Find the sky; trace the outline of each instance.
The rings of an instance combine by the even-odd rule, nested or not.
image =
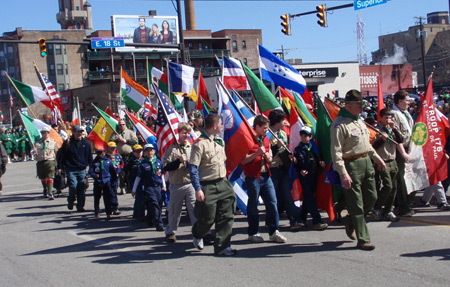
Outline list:
[[[294,1],[236,1],[194,0],[197,30],[205,30],[218,31],[224,29],[261,29],[263,36],[262,45],[273,52],[281,51],[282,45],[287,52],[285,59],[302,58],[304,63],[352,61],[357,61],[357,12],[352,8],[348,8],[332,11],[328,15],[328,28],[322,28],[317,23],[318,18],[314,14],[291,19],[291,36],[286,36],[281,32],[282,26],[280,16],[287,13],[296,14],[313,11],[318,4],[325,4],[330,7],[353,3],[353,1],[316,1],[312,0]],[[371,52],[378,50],[378,36],[406,30],[418,21],[415,17],[426,17],[428,12],[449,11],[449,0],[392,0],[384,4],[360,10],[364,28],[366,52],[369,62],[371,58]],[[2,0],[2,9],[0,9],[0,32],[14,31],[16,27],[20,27],[24,30],[57,30],[61,28],[56,21],[56,15],[58,11],[58,0],[16,0],[12,1]],[[163,0],[88,0],[92,7],[94,30],[111,30],[111,24],[110,15],[148,15],[148,10],[157,10],[158,16],[177,16],[174,6],[177,1]],[[184,21],[184,7],[182,15]]]

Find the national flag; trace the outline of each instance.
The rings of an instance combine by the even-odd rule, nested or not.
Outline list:
[[[226,57],[223,57],[223,83],[225,87],[229,90],[249,90],[251,89],[241,62],[238,59]]]
[[[159,82],[159,81],[164,73],[160,70],[151,65],[149,61],[148,66],[148,71],[149,83],[150,85],[149,90],[154,93],[156,93],[153,88],[152,85],[153,82],[157,87]]]
[[[303,94],[301,94],[301,96],[303,100],[306,105],[310,105],[312,107],[308,109],[313,109],[314,107],[314,102],[312,94],[308,89],[309,88],[305,87],[305,90]]]
[[[156,118],[157,111],[156,110],[151,103],[148,97],[147,98],[144,104],[144,108],[143,115],[144,119],[148,120],[149,117],[154,116],[152,117]]]
[[[162,93],[160,89],[156,87],[156,94],[159,98],[158,113],[157,118],[155,122],[156,126],[157,144],[160,149],[159,154],[164,155],[167,148],[178,140],[178,127],[179,119],[176,113],[170,105],[166,95]]]
[[[380,76],[378,76],[378,101],[377,116],[377,120],[379,121],[381,117],[380,116],[380,112],[383,108],[384,110],[384,103],[382,91],[381,82]]]
[[[258,44],[259,50],[259,55],[261,75],[262,79],[273,83],[281,87],[295,91],[299,93],[300,95],[304,93],[306,86],[306,82],[302,75],[294,68],[290,65],[276,56],[271,52],[262,46],[263,45]]]
[[[294,92],[292,94],[288,92],[288,91],[281,87],[280,88],[280,95],[286,106],[290,109],[289,105],[295,108],[299,115],[302,119],[305,125],[310,126],[313,130],[313,132],[315,132],[316,126],[316,120],[309,110],[307,108],[304,101],[303,100],[299,95]]]
[[[302,120],[299,116],[295,109],[291,109],[291,111],[289,119],[291,135],[289,141],[289,150],[293,153],[295,149],[299,144],[301,140],[300,137],[300,130],[304,125]],[[291,188],[291,192],[294,202],[301,199],[302,190],[301,185],[299,181],[298,176],[293,164],[292,164],[289,170]]]
[[[2,111],[0,111],[0,122],[3,122],[4,120],[4,116]]]
[[[213,106],[208,94],[205,82],[203,77],[200,73],[199,76],[198,94],[199,98],[201,96],[208,104],[211,108]]]
[[[341,108],[339,105],[327,98],[325,98],[323,103],[326,110],[331,119],[331,121],[334,121],[338,114]]]
[[[447,178],[447,162],[444,149],[445,143],[442,139],[441,135],[442,131],[438,128],[439,124],[433,99],[432,77],[430,77],[422,104],[422,108],[418,116],[412,132],[410,147],[410,162],[406,165],[405,182],[407,187],[408,193],[431,186]]]
[[[107,145],[110,138],[114,131],[112,127],[108,124],[105,118],[101,117],[97,122],[96,124],[90,133],[87,138],[91,141],[96,148],[98,147],[102,147],[106,150],[108,146]]]
[[[118,126],[118,120],[117,120],[111,116],[94,105],[92,104],[97,111],[101,116],[103,118],[104,118],[107,123],[108,124],[109,124],[114,131],[116,131]]]
[[[186,94],[190,93],[194,86],[194,78],[195,68],[186,65],[178,64],[173,62],[169,62],[169,71],[170,91],[175,93],[176,92]]]
[[[43,73],[38,72],[38,71],[35,65],[35,70],[37,74],[42,87],[42,90],[46,92],[48,91],[48,94],[51,99],[52,100],[49,99],[50,104],[49,108],[56,111],[59,115],[64,114],[64,108],[62,104],[61,99],[59,95],[53,85],[47,78]],[[44,101],[43,104],[47,105]],[[56,106],[57,110],[53,107]]]
[[[23,106],[31,105],[35,103],[40,102],[42,103],[51,109],[52,107],[49,96],[48,96],[46,92],[42,90],[42,88],[25,84],[17,80],[10,78],[11,81],[17,93],[22,95],[22,97],[18,97]]]
[[[121,95],[123,99],[126,106],[137,113],[140,110],[150,92],[142,86],[137,83],[130,78],[122,68],[121,73]]]
[[[145,140],[147,143],[152,144],[155,148],[155,153],[158,154],[158,148],[156,134],[148,127],[138,119],[126,110],[126,114],[129,118],[133,125]]]
[[[111,116],[111,117],[117,121],[121,120],[120,119],[114,115],[113,111],[108,107],[105,109],[105,113],[106,113]]]
[[[183,109],[183,107],[177,96],[171,91],[169,98],[170,98],[170,101],[177,111],[179,111]],[[166,95],[168,95],[167,75],[166,73],[165,73],[164,73],[159,82],[159,89]]]
[[[78,112],[77,106],[75,100],[76,99],[73,99],[73,103],[72,116],[72,121],[71,125],[73,126],[78,125],[80,125],[79,113]]]
[[[248,80],[250,85],[252,89],[257,102],[259,108],[262,113],[270,112],[270,110],[278,108],[281,109],[281,106],[275,97],[259,78],[244,64],[244,68],[247,74]]]
[[[227,157],[226,166],[227,170],[227,174],[230,174],[240,163],[254,145],[254,140],[253,136],[254,132],[250,127],[246,119],[242,117],[234,103],[232,101],[225,87],[220,81],[216,81],[216,88],[218,93],[219,103],[219,114],[222,118],[224,129],[224,135],[223,137],[226,144],[225,149]]]
[[[49,137],[53,139],[56,143],[59,149],[63,145],[63,141],[60,135],[49,125],[40,120],[32,118],[20,112],[20,115],[22,119],[24,126],[26,129],[29,136],[29,138],[33,144],[34,145],[41,137],[41,130],[45,127],[50,130]]]

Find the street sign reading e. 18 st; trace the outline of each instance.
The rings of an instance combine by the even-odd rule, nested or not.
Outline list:
[[[354,1],[354,10],[358,10],[374,6],[387,3],[387,0],[357,0],[359,1]]]
[[[114,48],[125,47],[124,38],[122,37],[93,37],[95,38],[91,38],[91,47],[94,49],[105,49]]]

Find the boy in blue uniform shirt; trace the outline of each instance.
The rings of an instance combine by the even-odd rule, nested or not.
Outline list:
[[[89,174],[94,180],[94,203],[95,217],[100,219],[100,210],[99,205],[100,199],[103,192],[103,198],[105,207],[105,211],[107,215],[107,220],[112,219],[112,200],[114,196],[113,190],[111,186],[111,178],[117,177],[116,171],[114,167],[113,163],[109,158],[105,156],[105,151],[103,147],[97,147],[96,152],[97,156],[96,157],[91,164],[89,170]]]
[[[164,231],[164,228],[161,216],[161,208],[160,204],[162,195],[161,192],[166,190],[164,179],[162,172],[162,163],[155,155],[155,150],[153,144],[146,144],[144,147],[144,157],[138,170],[136,179],[135,180],[132,191],[132,195],[135,195],[140,183],[142,183],[142,188],[144,195],[144,199],[148,214],[148,224],[153,223],[157,231]]]
[[[133,146],[133,150],[124,168],[125,177],[128,181],[128,186],[133,188],[142,159],[143,149],[141,145],[137,144]],[[133,211],[133,217],[139,220],[143,220],[145,217],[145,204],[143,192],[142,187],[138,187],[136,193],[132,194],[135,199]]]
[[[301,141],[294,151],[294,163],[302,187],[303,199],[300,214],[300,219],[304,222],[306,222],[307,214],[310,213],[313,219],[312,222],[314,230],[323,230],[329,226],[321,221],[321,217],[316,205],[316,201],[314,195],[316,187],[317,175],[319,168],[319,166],[324,168],[325,164],[320,158],[319,153],[314,150],[311,144],[312,134],[312,128],[305,126],[300,129],[300,135]]]
[[[113,164],[117,175],[116,177],[111,179],[111,186],[113,190],[114,194],[112,201],[113,214],[116,215],[120,215],[121,213],[118,209],[118,202],[117,193],[119,182],[119,177],[120,175],[123,171],[124,162],[121,155],[117,152],[117,146],[115,142],[112,141],[108,143],[107,157],[113,162]]]

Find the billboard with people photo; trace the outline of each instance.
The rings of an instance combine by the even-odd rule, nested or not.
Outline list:
[[[125,42],[124,43],[167,44],[175,45],[179,44],[178,25],[177,16],[149,16],[127,15],[112,15],[112,28],[114,37],[123,37]],[[178,50],[173,48],[153,47],[141,47],[128,46],[120,48],[116,48],[116,51],[123,52],[145,52],[157,50],[170,51],[174,51]]]

